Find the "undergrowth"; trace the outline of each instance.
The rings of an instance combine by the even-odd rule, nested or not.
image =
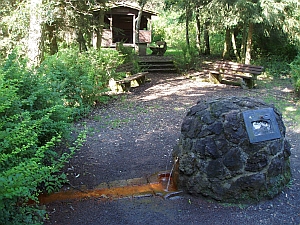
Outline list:
[[[12,53],[4,65],[0,69],[0,205],[0,224],[42,224],[46,210],[39,206],[38,197],[41,192],[50,192],[57,191],[66,181],[66,175],[60,172],[65,163],[79,149],[86,138],[87,128],[77,134],[76,140],[70,135],[73,121],[82,117],[98,102],[107,101],[107,96],[103,94],[107,91],[107,84],[109,79],[119,75],[113,71],[117,65],[122,62],[122,58],[118,57],[116,51],[91,51],[80,54],[72,50],[65,50],[53,56],[48,57],[37,70],[31,70],[26,67],[26,61],[19,57],[16,51]]]

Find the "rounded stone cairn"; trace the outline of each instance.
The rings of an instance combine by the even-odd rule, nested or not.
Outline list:
[[[181,135],[178,143],[173,151],[173,156],[177,158],[177,170],[174,174],[175,177],[177,173],[177,184],[179,188],[191,194],[209,197],[218,201],[232,203],[249,203],[272,198],[283,190],[289,182],[291,178],[290,164],[289,159],[291,146],[285,137],[286,130],[283,122],[281,113],[273,106],[252,98],[242,97],[232,97],[216,99],[209,102],[199,102],[191,108],[184,119],[181,129]],[[263,108],[273,108],[282,138],[250,144],[243,117],[243,111],[260,109]]]

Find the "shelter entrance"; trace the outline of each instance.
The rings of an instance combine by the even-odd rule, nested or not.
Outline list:
[[[133,25],[133,15],[113,15],[112,23],[113,37],[113,43],[119,42],[128,43],[133,43]]]

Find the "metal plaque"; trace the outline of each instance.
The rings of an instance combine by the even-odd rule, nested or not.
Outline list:
[[[248,110],[243,112],[243,115],[246,128],[250,142],[250,143],[254,143],[281,138],[281,134],[278,125],[273,108],[261,108],[263,109],[253,110]]]

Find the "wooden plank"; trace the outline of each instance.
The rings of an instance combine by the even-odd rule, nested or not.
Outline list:
[[[251,65],[247,64],[242,64],[230,62],[226,62],[218,61],[215,64],[215,68],[219,68],[219,69],[223,68],[234,69],[232,70],[248,71],[252,71],[256,73],[260,72],[261,73],[264,69],[264,67],[260,66]]]
[[[142,73],[135,74],[124,79],[115,81],[116,80],[112,79],[109,81],[109,85],[110,89],[114,92],[125,92],[130,91],[131,87],[136,87],[141,85],[145,83],[146,79],[145,75],[149,72],[140,72]]]
[[[142,77],[146,77],[144,76],[149,72],[140,72],[142,73],[135,74],[131,76],[125,78],[119,81],[116,81],[120,83],[125,82],[125,83],[127,82],[131,82],[129,81],[135,80]]]

